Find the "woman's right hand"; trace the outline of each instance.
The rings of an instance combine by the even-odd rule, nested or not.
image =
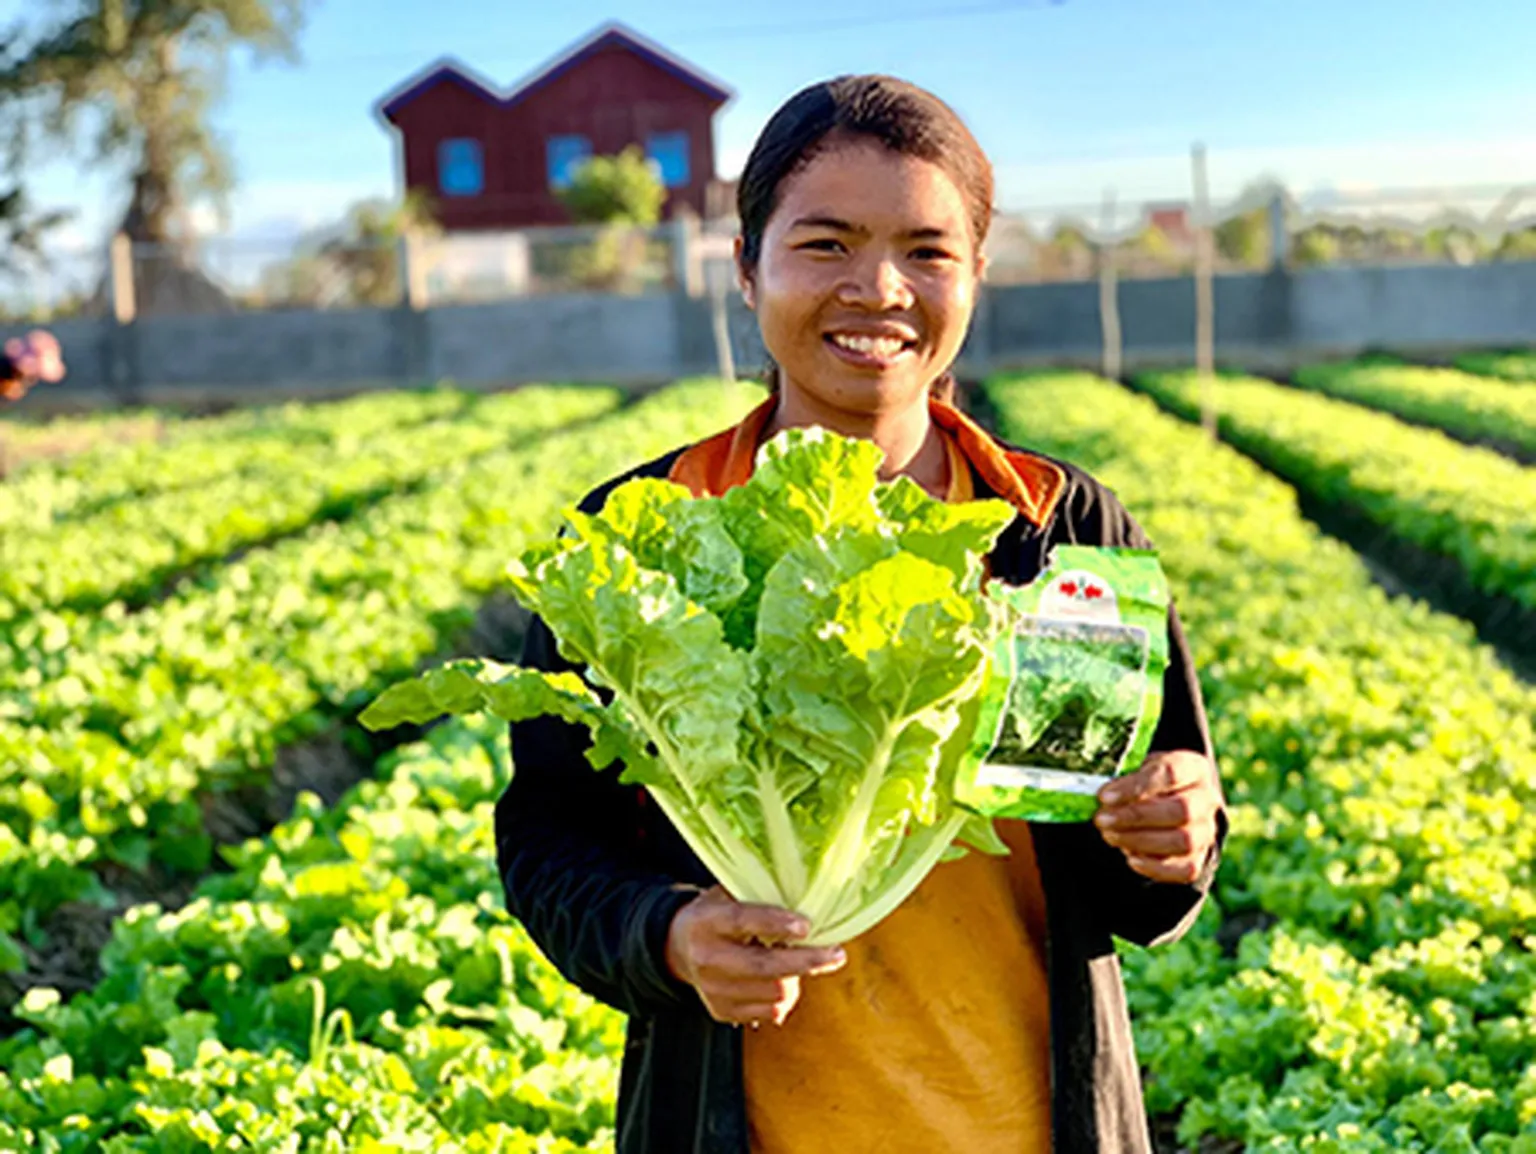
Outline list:
[[[842,947],[803,947],[792,945],[810,931],[804,917],[779,907],[739,903],[717,885],[680,908],[673,919],[667,939],[666,962],[673,975],[694,987],[711,1016],[717,1021],[736,1024],[783,1023],[800,998],[800,978],[834,972],[847,963]]]

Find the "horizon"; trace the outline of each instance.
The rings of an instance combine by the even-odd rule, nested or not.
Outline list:
[[[472,3],[445,0],[426,12],[404,0],[315,4],[299,37],[296,67],[236,54],[214,122],[230,143],[237,179],[225,221],[206,203],[192,211],[197,233],[234,244],[277,245],[337,222],[356,201],[399,197],[395,142],[374,113],[381,98],[445,56],[505,92],[605,23],[617,21],[735,91],[715,120],[716,176],[732,180],[772,109],[805,83],[842,71],[889,71],[928,87],[959,110],[995,163],[1000,212],[1025,215],[1069,208],[1090,221],[1111,189],[1126,220],[1145,204],[1190,199],[1190,146],[1200,140],[1208,149],[1212,203],[1219,206],[1259,179],[1277,179],[1304,205],[1320,207],[1389,190],[1485,189],[1490,200],[1501,190],[1536,181],[1536,137],[1521,110],[1536,107],[1536,79],[1519,58],[1536,29],[1536,9],[1512,12],[1492,0],[1462,4],[1454,21],[1426,3],[1356,0],[1344,12],[1315,0],[1236,13],[1208,0],[1172,0],[1154,10],[1138,0],[1021,0],[901,9],[874,20],[821,16],[808,0],[783,0],[768,19],[729,19],[718,6],[664,4],[656,0],[600,5],[576,1],[554,13],[480,12]],[[27,182],[36,206],[77,211],[48,247],[60,254],[91,251],[102,245],[125,198],[122,174],[56,157]],[[14,20],[25,0],[0,0],[0,21]]]

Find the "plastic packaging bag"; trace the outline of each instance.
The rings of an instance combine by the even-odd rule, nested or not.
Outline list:
[[[1161,713],[1163,677],[1168,661],[1167,615],[1170,597],[1166,578],[1153,550],[1059,545],[1039,578],[1023,587],[994,584],[988,591],[1014,618],[1014,627],[997,645],[994,670],[981,705],[974,746],[982,755],[974,775],[957,783],[957,802],[985,816],[1052,822],[1087,821],[1097,810],[1096,791],[1114,776],[1137,768],[1145,757]]]

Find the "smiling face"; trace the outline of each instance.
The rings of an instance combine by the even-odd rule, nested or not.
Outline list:
[[[742,272],[747,302],[756,312],[765,345],[779,367],[783,401],[814,412],[872,417],[925,405],[929,385],[948,368],[961,347],[972,312],[982,262],[972,235],[965,198],[954,182],[938,165],[893,151],[876,142],[855,140],[830,146],[785,180],[764,230],[758,267]]]

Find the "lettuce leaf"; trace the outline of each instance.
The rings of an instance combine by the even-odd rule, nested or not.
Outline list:
[[[785,906],[808,917],[811,944],[841,942],[861,933],[896,908],[938,862],[967,845],[988,852],[1007,852],[989,824],[954,805],[956,775],[973,770],[976,702],[992,671],[994,643],[1008,622],[999,604],[982,594],[983,558],[1014,512],[1000,500],[946,506],[909,481],[879,482],[880,451],[873,444],[816,429],[787,431],[762,447],[753,479],[718,498],[697,499],[667,481],[637,480],[616,488],[599,514],[567,513],[568,533],[530,550],[507,569],[514,594],[548,624],[564,656],[585,673],[546,674],[483,660],[456,661],[386,690],[361,716],[371,729],[486,709],[512,722],[550,713],[593,731],[588,758],[597,769],[622,762],[623,781],[643,785],[711,872],[739,900]]]

